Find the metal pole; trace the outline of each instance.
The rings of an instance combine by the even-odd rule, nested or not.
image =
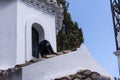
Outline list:
[[[113,5],[112,0],[110,0],[111,8],[112,15],[113,23],[114,34],[115,38],[116,48],[117,51],[119,49],[118,44],[117,38],[117,34],[115,22],[115,15]]]
[[[116,28],[119,28],[120,26],[119,22],[120,23],[119,19],[120,21],[119,16],[120,14],[119,13],[120,11],[118,10],[120,5],[119,2],[120,4],[120,0],[110,0],[111,9],[113,22],[114,33],[116,45],[116,50],[115,55],[117,56],[118,60],[119,74],[120,76],[120,51],[117,39],[117,32],[120,32],[116,30],[118,29]]]

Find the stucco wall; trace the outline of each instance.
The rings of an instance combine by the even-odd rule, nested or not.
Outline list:
[[[0,0],[0,29],[0,39],[1,37],[0,44],[0,69],[5,68],[9,68],[15,66],[16,64],[20,64],[26,62],[24,61],[28,61],[32,59],[32,32],[31,34],[32,24],[34,23],[38,23],[43,28],[45,36],[44,36],[46,40],[50,41],[51,44],[55,52],[56,50],[56,37],[55,20],[55,16],[41,11],[42,10],[37,9],[32,6],[30,6],[27,4],[26,4],[20,0]]]
[[[17,27],[16,22],[16,16],[17,18],[16,13],[17,13],[17,9],[16,5],[17,7],[16,1],[10,0],[0,0],[0,69],[4,69],[9,67],[13,67],[15,65],[16,61],[16,25]]]
[[[80,49],[79,47],[78,50],[67,54],[62,55],[52,58],[39,62],[33,64],[22,68],[22,72],[23,72],[22,74],[23,80],[53,80],[51,79],[62,77],[67,75],[74,74],[78,71],[81,70],[88,69],[92,71],[95,71],[101,74],[101,75],[108,76],[110,77],[108,73],[106,73],[106,72],[93,58],[90,54],[85,45],[81,45]],[[32,77],[31,75],[32,73]]]
[[[17,7],[18,7],[17,10],[17,64],[21,63],[27,60],[28,61],[32,58],[31,37],[31,28],[33,23],[37,23],[41,25],[44,31],[45,37],[46,40],[50,41],[51,44],[55,52],[56,50],[56,33],[55,29],[56,31],[55,26],[55,16],[41,11],[40,10],[30,6],[24,3],[20,0],[18,0]]]

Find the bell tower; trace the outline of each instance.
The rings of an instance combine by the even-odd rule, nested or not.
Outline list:
[[[38,50],[37,50],[39,42],[45,39],[48,40],[53,48],[54,51],[56,51],[56,38],[57,32],[60,30],[62,23],[63,16],[62,18],[63,9],[61,5],[57,5],[57,4],[56,0],[0,0],[0,39],[1,37],[0,44],[0,69],[5,69],[13,67],[18,64],[21,64],[31,60],[36,53],[38,53]]]

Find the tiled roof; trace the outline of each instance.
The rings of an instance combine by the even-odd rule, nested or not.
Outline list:
[[[4,80],[8,79],[9,73],[13,73],[21,69],[22,67],[27,66],[31,64],[35,63],[39,61],[42,61],[46,59],[54,57],[60,55],[64,54],[68,51],[63,52],[65,51],[61,52],[59,52],[55,54],[47,55],[44,56],[44,58],[36,59],[38,58],[28,61],[30,62],[22,63],[24,64],[19,64],[12,68],[10,68],[6,70],[0,70],[0,80]]]
[[[69,75],[59,78],[53,79],[56,80],[113,80],[109,77],[102,76],[101,74],[100,74],[96,72],[91,71],[86,69],[87,70],[81,70],[74,74]],[[16,68],[5,70],[0,70],[0,80],[6,80],[8,77],[9,76],[8,73],[13,71],[14,72],[20,69],[21,68],[18,68],[14,67]],[[18,66],[17,65],[17,67],[18,67]]]
[[[88,70],[80,70],[80,71],[74,74],[72,74],[67,76],[61,77],[63,78],[57,78],[53,80],[112,80],[108,77],[102,76],[102,75],[96,72],[95,72]]]
[[[7,70],[0,70],[0,80],[6,80],[7,76]]]
[[[90,69],[86,69],[88,68],[84,69],[79,69],[79,71],[75,73],[71,74],[69,74],[58,77],[52,78],[55,80],[113,80],[109,78],[111,77],[109,75],[109,77],[98,72],[93,70],[93,71]],[[23,66],[24,67],[30,65],[37,62],[42,61],[49,58],[55,57],[59,55],[65,54],[71,52],[70,50],[68,51],[64,50],[66,51],[55,53],[57,54],[53,54],[44,56],[44,58],[37,59],[31,60],[30,61],[23,64],[19,64],[14,67],[15,68],[10,68],[7,70],[0,70],[0,80],[5,80],[5,78],[6,78],[10,75],[7,73],[15,73],[17,71],[21,70]]]

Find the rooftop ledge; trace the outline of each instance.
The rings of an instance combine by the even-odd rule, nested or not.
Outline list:
[[[28,76],[26,77],[29,77],[24,79],[29,79],[31,74],[29,73],[34,72],[37,74],[38,73],[44,74],[43,73],[45,74],[44,77],[48,77],[51,78],[47,80],[64,80],[64,77],[67,80],[82,80],[80,79],[85,80],[93,80],[93,78],[108,80],[112,80],[110,76],[96,63],[95,62],[90,56],[87,52],[86,48],[83,44],[81,47],[74,51],[68,50],[62,51],[64,52],[59,52],[55,54],[49,55],[47,55],[43,58],[30,60],[30,61],[23,64],[19,64],[14,67],[15,68],[10,68],[6,70],[0,70],[0,78],[2,77],[6,77],[6,79],[9,75],[14,74],[17,72],[21,72],[22,70],[22,72],[27,74]],[[34,73],[33,76],[35,76],[37,77]],[[86,59],[84,58],[85,56],[86,58]],[[24,75],[22,73],[20,74]],[[84,64],[83,62],[84,60]],[[83,57],[80,57],[81,56]],[[48,69],[49,68],[51,69]]]

